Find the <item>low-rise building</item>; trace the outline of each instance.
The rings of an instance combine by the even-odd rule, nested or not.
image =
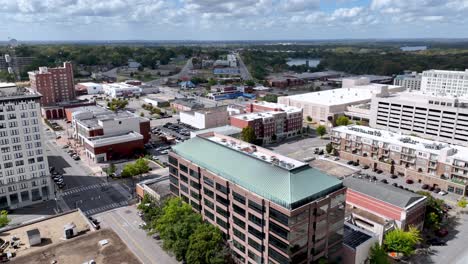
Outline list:
[[[178,98],[180,99],[176,99],[170,103],[171,108],[172,108],[177,111],[190,111],[198,109],[204,108],[204,106],[203,104],[198,102],[194,99],[188,98]]]
[[[227,126],[223,126],[206,129],[201,130],[193,131],[190,132],[190,138],[193,138],[197,136],[197,135],[204,134],[212,132],[213,133],[219,134],[236,138],[240,138],[241,133],[242,129],[229,125],[225,125]]]
[[[301,108],[287,106],[279,104],[269,103],[259,103],[257,102],[248,106],[246,110],[251,113],[233,116],[230,117],[230,121],[231,125],[240,128],[250,127],[254,128],[257,139],[266,144],[279,140],[283,140],[287,138],[299,135],[301,131],[303,120]],[[260,110],[260,112],[251,112],[249,111]]]
[[[84,146],[87,157],[96,162],[104,162],[108,160],[117,159],[131,156],[143,150],[145,145],[151,138],[150,129],[150,123],[148,119],[141,117],[129,112],[113,112],[100,107],[82,107],[78,108],[69,109],[67,115],[71,117],[71,123],[74,130],[73,136],[78,142]]]
[[[420,195],[409,191],[403,190],[397,187],[376,181],[372,182],[366,179],[362,179],[355,177],[348,177],[343,180],[343,184],[347,187],[346,204],[347,215],[350,216],[349,221],[355,225],[376,234],[379,239],[379,243],[383,242],[384,235],[388,232],[396,228],[407,230],[410,226],[422,230],[424,224],[426,204],[427,200],[426,196]]]
[[[203,129],[210,128],[227,125],[229,124],[229,117],[230,115],[228,111],[228,106],[220,106],[216,107],[199,109],[191,111],[183,111],[179,113],[180,118],[180,122],[187,124],[197,129]]]
[[[368,84],[352,87],[354,88],[342,88],[296,95],[279,97],[278,99],[278,103],[303,109],[304,118],[311,117],[315,122],[331,126],[333,125],[337,117],[345,114],[347,107],[354,105],[358,105],[370,102],[373,95],[385,94],[399,92],[403,90],[402,86],[398,86],[375,84]]]
[[[146,103],[153,105],[151,106],[160,107],[166,107],[170,106],[170,102],[167,100],[162,98],[152,97],[148,97],[143,99]]]
[[[169,179],[168,175],[163,177],[156,178],[154,179],[150,179],[140,182],[136,184],[136,193],[139,199],[143,199],[145,195],[149,195],[153,199],[157,201],[161,201],[168,197],[172,194],[169,188]]]
[[[430,140],[412,136],[404,135],[386,130],[375,129],[362,126],[351,125],[333,128],[331,134],[331,141],[334,147],[343,159],[357,161],[363,165],[367,165],[376,170],[380,170],[426,184],[432,189],[439,188],[442,190],[461,195],[467,195],[468,175],[468,148]]]
[[[411,72],[413,73],[408,73],[396,76],[393,84],[396,85],[401,86],[408,90],[413,91],[420,90],[421,88],[422,74],[415,72]]]
[[[344,229],[343,244],[343,264],[364,264],[369,263],[370,249],[378,242],[378,238],[375,234],[353,225],[345,221]]]
[[[91,94],[89,95],[96,94],[101,94],[104,92],[103,89],[102,84],[95,83],[91,82],[87,82],[83,83],[79,83],[75,85],[75,90],[77,94]]]
[[[284,88],[292,86],[302,85],[305,84],[305,81],[295,76],[289,75],[285,76],[271,77],[267,79],[267,82],[270,87]]]
[[[323,257],[333,261],[342,256],[342,239],[343,235],[345,191],[340,180],[323,173],[305,163],[285,157],[266,149],[233,138],[212,133],[207,133],[188,140],[173,147],[169,155],[170,188],[173,194],[191,204],[194,210],[200,213],[205,221],[218,227],[230,240],[229,246],[237,263],[312,263]]]
[[[371,107],[371,111],[370,126],[376,128],[416,135],[436,140],[468,146],[468,96],[462,96],[457,97],[448,95],[442,96],[430,95],[420,92],[406,92],[390,95],[385,93],[372,98]]]
[[[128,97],[136,96],[140,96],[142,92],[142,90],[140,87],[125,83],[106,83],[108,84],[103,84],[103,90],[105,94],[113,98]]]

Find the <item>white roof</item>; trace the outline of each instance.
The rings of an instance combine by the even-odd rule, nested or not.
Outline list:
[[[97,83],[91,82],[84,82],[82,83],[78,83],[78,84],[83,86],[90,87],[102,86],[102,85]]]
[[[280,109],[285,112],[289,113],[292,112],[297,112],[301,110],[301,108],[296,107],[292,106],[288,106],[283,104],[276,103],[263,101],[256,101],[251,104],[256,105],[257,105],[275,109]]]
[[[380,94],[382,87],[387,86],[389,90],[398,89],[402,86],[389,85],[375,84],[370,84],[368,85],[364,85],[347,88],[342,88],[323,91],[287,96],[287,98],[297,101],[320,104],[325,105],[336,105],[351,104],[355,102],[358,102],[367,100],[371,100],[372,96],[375,95]]]
[[[393,94],[387,97],[394,99],[408,102],[412,102],[424,104],[427,104],[429,100],[439,101],[443,101],[445,100],[449,101],[458,99],[459,102],[468,102],[468,95],[462,95],[458,96],[447,94],[439,94],[431,93],[420,91],[404,91],[406,92],[402,92]]]
[[[0,88],[9,88],[16,87],[16,84],[14,83],[0,82]]]

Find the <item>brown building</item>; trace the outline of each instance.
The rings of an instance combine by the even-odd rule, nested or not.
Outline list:
[[[284,88],[292,86],[296,86],[305,84],[304,80],[298,78],[294,76],[284,76],[280,77],[274,77],[267,79],[268,85],[271,87]]]
[[[28,72],[32,89],[38,92],[42,95],[41,102],[41,106],[51,106],[57,103],[71,101],[75,99],[73,68],[71,62],[65,62],[62,67],[53,68],[39,67],[39,71]]]
[[[175,146],[169,154],[170,188],[173,194],[179,196],[201,214],[206,221],[220,228],[229,242],[234,257],[238,263],[314,263],[323,257],[334,261],[341,257],[344,217],[345,189],[341,181],[312,168],[307,164],[282,156],[270,151],[230,137],[207,132]]]
[[[468,148],[411,136],[404,135],[388,131],[361,126],[352,125],[333,128],[331,135],[332,144],[342,158],[348,160],[359,161],[360,164],[367,165],[375,170],[380,170],[403,177],[407,178],[420,183],[429,185],[430,190],[446,191],[460,195],[467,195],[468,175]]]

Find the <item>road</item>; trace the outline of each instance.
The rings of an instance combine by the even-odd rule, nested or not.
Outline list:
[[[154,86],[159,86],[164,84],[167,80],[168,79],[173,79],[177,80],[181,78],[182,77],[186,76],[190,77],[190,72],[193,68],[192,58],[189,58],[186,63],[183,67],[180,72],[171,76],[158,79],[147,82],[146,84]]]
[[[178,263],[175,258],[171,256],[161,248],[160,241],[157,241],[147,235],[145,231],[138,226],[142,221],[137,214],[137,210],[135,206],[127,206],[93,216],[101,223],[101,227],[113,229],[140,260],[142,263],[149,264],[174,264]]]
[[[248,69],[244,63],[240,55],[237,52],[236,56],[239,64],[239,68],[242,80],[249,80],[253,79]]]
[[[61,211],[65,211],[79,207],[86,215],[91,215],[118,207],[127,205],[127,201],[131,198],[131,194],[118,182],[107,182],[105,177],[94,175],[92,171],[86,166],[83,161],[75,161],[56,143],[54,132],[46,131],[46,149],[49,165],[54,167],[56,171],[63,175],[66,186],[63,190],[57,190],[57,201]]]

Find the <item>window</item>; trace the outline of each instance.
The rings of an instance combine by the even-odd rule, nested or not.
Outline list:
[[[289,217],[282,213],[278,211],[273,208],[270,207],[270,217],[275,220],[287,226],[288,224],[288,219]]]
[[[199,195],[196,191],[190,190],[190,195],[194,198],[198,200],[199,199]]]
[[[198,172],[194,171],[195,170],[190,169],[190,174],[189,172],[190,176],[191,176],[198,179],[199,177],[199,176]]]
[[[188,194],[189,193],[188,188],[188,187],[182,184],[181,183],[180,188],[181,190]]]
[[[229,218],[229,213],[225,210],[218,206],[216,208],[216,212],[217,212],[221,215],[227,218]]]
[[[245,229],[245,222],[241,220],[235,216],[233,216],[233,221],[235,224],[243,229]]]
[[[288,240],[289,231],[288,231],[280,226],[270,221],[269,223],[270,231],[279,236],[287,240]]]
[[[244,218],[245,216],[245,211],[244,209],[240,207],[235,204],[232,204],[234,212],[238,213],[238,214],[243,216]]]
[[[264,233],[260,231],[259,231],[251,226],[249,224],[248,228],[248,232],[253,235],[259,239],[263,240],[264,238]]]
[[[171,175],[169,177],[170,182],[175,185],[178,186],[179,182],[179,180],[175,177]]]
[[[209,186],[213,187],[214,185],[214,183],[212,179],[208,178],[205,176],[203,178],[204,183]]]
[[[176,167],[178,166],[178,160],[172,156],[169,156],[168,160],[170,164],[171,164]]]
[[[235,192],[232,192],[232,193],[234,200],[238,201],[240,203],[245,204],[245,197]]]
[[[229,206],[229,201],[226,199],[218,195],[216,195],[216,201],[217,201],[225,206]]]
[[[248,254],[249,258],[250,258],[256,262],[254,263],[261,264],[262,262],[262,258],[254,253],[252,251],[248,250]]]
[[[180,173],[180,178],[183,182],[188,183],[188,178],[185,176],[181,174]]]
[[[229,193],[228,192],[227,189],[228,188],[218,183],[216,183],[216,189],[225,194]]]
[[[229,229],[229,227],[228,223],[227,223],[221,219],[217,217],[216,220],[216,222],[217,224],[225,229]]]
[[[235,239],[233,239],[233,243],[234,247],[235,247],[239,250],[244,253],[245,251],[245,246],[244,246]]]
[[[261,227],[263,226],[263,220],[250,213],[248,215],[248,219],[252,222],[256,224]]]
[[[251,200],[249,200],[248,203],[248,207],[261,214],[263,214],[264,210],[263,211],[263,206]]]
[[[205,209],[204,212],[205,215],[212,220],[214,220],[214,214]]]
[[[281,240],[270,234],[269,236],[269,240],[270,244],[274,246],[283,252],[287,254],[289,254],[288,249],[288,245],[285,243],[281,241]]]
[[[204,199],[204,204],[208,207],[214,210],[214,203],[213,203],[210,201],[206,199]]]
[[[188,169],[185,165],[179,164],[179,169],[184,172],[187,173],[188,173]]]
[[[190,184],[191,186],[197,189],[200,189],[200,184],[199,184],[196,182],[192,180],[191,179]]]
[[[245,234],[237,229],[235,228],[233,228],[233,232],[235,236],[239,238],[243,241],[245,241]]]
[[[250,238],[248,238],[248,244],[255,249],[260,252],[263,252],[263,247],[255,241]]]
[[[204,188],[204,193],[208,196],[212,198],[214,198],[214,192],[206,188]]]
[[[269,254],[270,258],[271,258],[281,264],[288,264],[290,263],[288,258],[284,256],[275,250],[273,248],[269,247]]]

